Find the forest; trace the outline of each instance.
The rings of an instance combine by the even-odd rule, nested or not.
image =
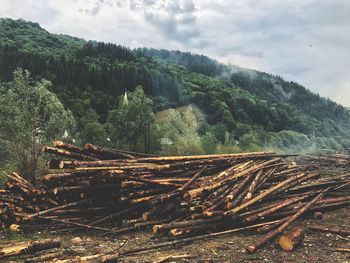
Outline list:
[[[12,158],[26,158],[26,149],[32,149],[53,139],[60,139],[80,145],[88,142],[126,150],[160,154],[192,154],[265,150],[290,153],[299,152],[323,152],[346,151],[350,146],[350,109],[312,92],[298,83],[285,81],[281,77],[232,65],[225,65],[205,56],[184,52],[141,48],[133,50],[116,44],[91,41],[65,35],[50,34],[37,23],[22,20],[0,19],[0,120],[2,124],[0,130],[0,162],[3,166]]]

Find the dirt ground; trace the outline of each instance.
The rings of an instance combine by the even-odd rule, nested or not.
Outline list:
[[[258,236],[251,231],[232,234],[225,236],[198,241],[193,243],[181,246],[168,247],[123,257],[119,262],[153,262],[162,259],[162,257],[172,255],[172,256],[187,255],[186,259],[171,260],[171,262],[328,262],[350,262],[350,253],[345,253],[333,252],[334,248],[343,247],[350,248],[350,237],[345,237],[333,234],[321,233],[306,231],[306,236],[302,245],[292,252],[285,252],[278,248],[275,241],[271,242],[254,254],[248,254],[245,250],[246,245],[252,243]],[[100,233],[77,233],[74,234],[60,236],[63,242],[61,249],[66,257],[81,256],[103,253],[107,253],[113,250],[117,250],[130,236],[130,234],[115,237],[105,236]],[[323,220],[314,220],[309,218],[305,220],[296,222],[295,225],[307,226],[307,224],[313,223],[346,227],[349,228],[350,218],[350,208],[348,207],[336,211],[328,212],[324,214]],[[0,241],[0,246],[16,242],[37,239],[58,237],[57,235],[46,233],[24,234],[10,234],[2,233]],[[151,234],[146,231],[135,235],[118,251],[121,251],[152,244],[157,244],[163,240],[151,240]],[[7,259],[0,262],[24,262],[25,256]]]

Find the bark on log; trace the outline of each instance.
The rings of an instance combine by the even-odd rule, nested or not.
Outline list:
[[[58,148],[71,152],[77,153],[82,155],[86,155],[95,158],[96,160],[100,158],[99,157],[92,153],[85,150],[85,149],[72,144],[68,144],[61,141],[56,140],[54,141],[53,142],[53,147]]]
[[[118,152],[113,149],[101,147],[96,145],[90,144],[85,144],[84,147],[85,150],[89,152],[91,152],[98,156],[102,159],[120,159],[118,158],[125,159],[135,159],[135,157],[129,154]]]
[[[190,220],[186,221],[174,222],[168,224],[156,225],[153,226],[153,234],[157,234],[162,231],[167,231],[172,229],[186,227],[200,225],[202,224],[217,223],[221,221],[224,221],[222,217],[214,217],[216,218],[204,219]]]
[[[271,208],[260,212],[256,214],[246,217],[243,220],[246,222],[253,222],[259,219],[263,219],[264,217],[277,211],[283,208],[295,203],[303,200],[310,196],[308,194],[307,196],[303,196],[289,199],[290,200],[285,200],[283,201]]]
[[[31,258],[28,258],[23,262],[28,263],[34,263],[43,262],[47,262],[54,259],[59,258],[60,258],[64,255],[62,251],[60,251],[58,252],[48,253],[43,255]]]
[[[249,226],[238,228],[236,228],[220,232],[212,233],[198,236],[185,238],[177,240],[165,242],[163,243],[142,247],[124,251],[120,253],[107,255],[101,258],[101,262],[116,262],[114,261],[120,259],[121,256],[134,254],[137,253],[151,250],[164,247],[177,245],[180,244],[184,244],[195,241],[210,238],[226,235],[250,229],[252,229],[266,225],[275,223],[277,221],[271,221],[273,222],[268,222]]]
[[[67,204],[60,206],[56,206],[56,207],[41,211],[33,214],[25,215],[25,220],[30,220],[36,217],[45,215],[57,210],[64,209],[75,206],[86,203],[92,200],[90,199],[85,199],[80,201]]]
[[[46,146],[45,145],[42,149],[43,152],[65,157],[74,159],[83,160],[88,160],[90,161],[97,160],[97,158],[72,152],[71,152],[57,148]]]
[[[292,216],[284,223],[276,229],[272,231],[263,237],[259,239],[253,244],[246,247],[247,251],[251,253],[253,253],[258,249],[261,247],[270,240],[281,233],[292,223],[304,213],[313,205],[320,199],[324,196],[324,194],[330,189],[325,189],[327,190],[323,192],[318,195],[302,208]]]
[[[243,204],[238,207],[232,209],[224,213],[227,216],[233,215],[240,211],[257,202],[260,201],[269,195],[294,181],[306,175],[303,173],[296,175],[295,177],[289,178],[274,186],[268,189],[259,195]]]
[[[350,253],[350,248],[336,248],[332,251],[337,252],[346,252]]]
[[[307,227],[309,228],[307,229],[311,230],[316,231],[329,233],[343,235],[350,235],[350,229],[343,229],[339,227],[332,227],[320,225],[312,225]]]
[[[16,256],[24,254],[31,254],[35,253],[39,251],[45,250],[53,248],[59,248],[61,244],[60,239],[48,239],[44,240],[36,241],[21,243],[23,244],[18,244],[7,247],[0,249],[0,258],[3,258],[12,256]]]

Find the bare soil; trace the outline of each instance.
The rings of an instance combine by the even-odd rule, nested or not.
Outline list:
[[[248,254],[245,249],[246,245],[250,244],[259,237],[253,231],[237,233],[220,237],[203,240],[181,246],[167,247],[123,257],[119,262],[153,262],[158,260],[165,256],[189,255],[189,258],[183,259],[172,260],[172,262],[328,262],[350,262],[350,253],[338,252],[333,251],[335,248],[342,247],[350,248],[350,237],[346,237],[332,234],[314,232],[306,230],[306,236],[302,245],[292,252],[287,252],[283,251],[276,245],[276,241],[271,242],[254,254]],[[120,247],[132,234],[128,234],[116,237],[110,236],[106,236],[101,233],[81,232],[61,236],[62,240],[62,249],[67,257],[92,255],[93,254],[108,253],[112,251],[122,251],[142,246],[160,243],[165,240],[157,239],[153,240],[149,232],[136,233],[121,249]],[[345,228],[350,228],[350,207],[325,213],[322,220],[308,219],[296,222],[296,225],[304,226],[307,230],[307,225],[312,223],[337,226],[341,226]],[[2,233],[0,240],[0,247],[13,243],[28,240],[57,237],[57,234],[47,233],[15,234]],[[7,259],[0,262],[24,262],[25,256],[15,258]],[[74,241],[78,236],[81,240],[78,242]]]

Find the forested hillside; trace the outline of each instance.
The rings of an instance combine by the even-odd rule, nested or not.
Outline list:
[[[69,134],[81,143],[89,141],[111,146],[140,151],[172,153],[191,153],[191,148],[194,152],[203,153],[249,150],[272,149],[283,151],[301,151],[342,150],[350,148],[350,113],[348,109],[316,94],[294,82],[288,82],[277,76],[229,65],[221,64],[205,56],[175,51],[148,49],[132,50],[115,44],[88,41],[70,36],[52,34],[41,28],[39,24],[22,20],[0,19],[0,78],[5,88],[12,79],[13,73],[17,67],[30,71],[32,82],[43,78],[52,82],[48,89],[57,95],[66,108],[72,112],[77,124]],[[205,121],[198,120],[192,110],[181,113],[175,111],[170,113],[168,124],[158,124],[154,122],[154,113],[165,109],[179,107],[191,104],[197,105],[205,115]],[[160,144],[161,138],[169,138],[169,145]],[[180,145],[194,146],[182,150]],[[139,118],[147,120],[148,124],[140,122]],[[143,108],[143,112],[136,111]]]

